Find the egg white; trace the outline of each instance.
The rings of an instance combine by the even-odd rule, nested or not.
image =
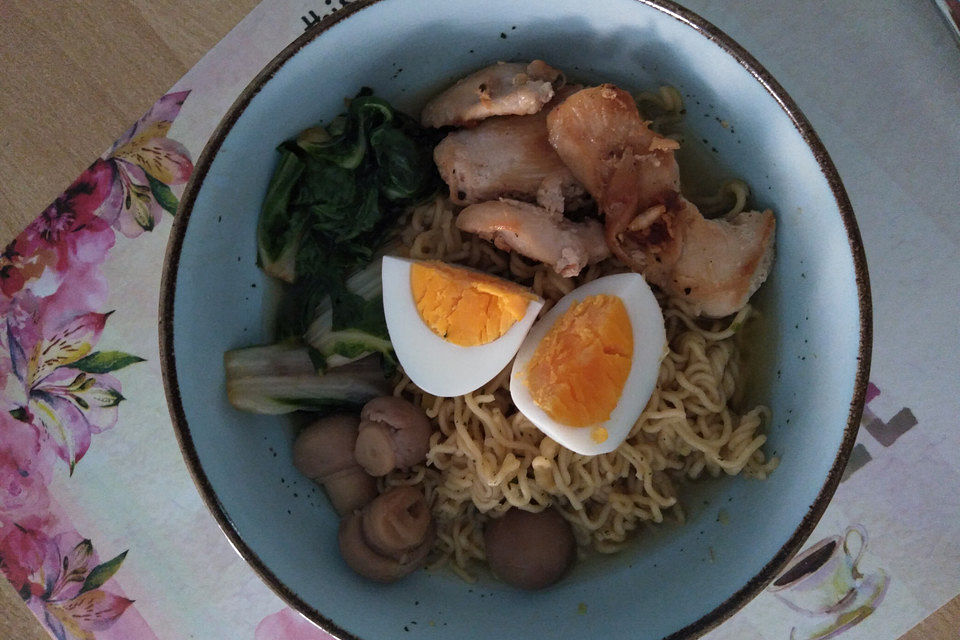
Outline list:
[[[415,261],[388,256],[383,258],[382,269],[383,303],[387,327],[394,350],[402,368],[413,383],[428,393],[436,396],[449,397],[466,394],[479,388],[491,380],[506,367],[517,351],[543,305],[543,300],[538,298],[529,303],[524,316],[499,338],[486,344],[467,347],[454,344],[436,335],[422,319],[417,309],[411,287],[410,268]]]
[[[642,275],[634,273],[624,273],[599,278],[576,289],[562,298],[528,333],[516,356],[511,373],[510,389],[514,404],[540,430],[559,444],[577,453],[588,455],[596,455],[612,451],[621,444],[645,407],[656,385],[661,360],[666,352],[666,338],[664,322],[660,306]],[[617,296],[623,301],[633,332],[633,354],[630,371],[618,402],[608,420],[584,427],[571,427],[557,422],[537,405],[523,379],[523,373],[535,351],[549,330],[572,305],[589,297],[601,294]],[[593,440],[592,433],[598,427],[606,428],[607,440],[598,443]]]

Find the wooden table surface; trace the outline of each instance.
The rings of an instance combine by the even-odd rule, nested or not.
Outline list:
[[[30,0],[0,0],[0,246],[4,246],[128,127],[257,4],[257,0],[205,0],[200,3],[183,0],[75,0],[53,3]],[[0,638],[15,640],[46,640],[50,638],[5,579],[0,579]],[[904,636],[902,640],[956,640],[960,635],[960,596]]]

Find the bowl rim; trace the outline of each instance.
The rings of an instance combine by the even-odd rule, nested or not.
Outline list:
[[[864,247],[852,207],[837,170],[821,140],[795,102],[765,68],[746,50],[723,31],[694,12],[668,0],[632,0],[674,18],[716,44],[737,61],[776,101],[798,131],[813,154],[832,192],[846,232],[853,262],[859,309],[859,343],[854,387],[842,441],[824,483],[800,523],[787,541],[746,584],[709,612],[686,626],[666,636],[661,640],[679,640],[699,637],[731,617],[764,589],[786,565],[811,534],[827,507],[838,486],[856,440],[864,407],[870,368],[873,337],[872,299]],[[196,198],[213,161],[227,135],[253,98],[287,61],[334,25],[367,8],[386,0],[359,0],[323,17],[278,53],[248,84],[229,108],[204,146],[184,191],[173,223],[162,270],[159,306],[159,342],[162,379],[174,430],[189,471],[205,503],[228,540],[237,552],[281,599],[333,636],[346,640],[363,640],[335,623],[305,601],[274,574],[242,538],[211,485],[197,455],[179,392],[174,351],[174,305],[180,254]]]

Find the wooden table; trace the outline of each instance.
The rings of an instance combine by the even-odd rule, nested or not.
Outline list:
[[[0,192],[0,247],[6,244],[150,106],[257,4],[259,0],[205,0],[202,4],[180,0],[88,0],[47,4],[33,0],[4,0],[0,6]],[[4,578],[0,580],[0,638],[22,640],[49,640],[49,636]],[[956,598],[904,636],[902,640],[956,640],[960,626],[960,598]]]

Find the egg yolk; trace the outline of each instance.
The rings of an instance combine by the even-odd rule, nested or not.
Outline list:
[[[462,346],[475,346],[488,343],[500,337],[525,315],[529,303],[537,297],[520,285],[486,274],[436,261],[414,262],[410,270],[411,289],[419,315],[426,325],[437,335],[452,343]]]
[[[583,427],[608,420],[618,403],[631,369],[633,349],[633,330],[625,306],[619,297],[608,295],[594,295],[574,304],[557,320],[539,344],[527,365],[523,379],[535,403],[557,422],[571,427]],[[593,434],[595,441],[604,441],[606,432]]]

